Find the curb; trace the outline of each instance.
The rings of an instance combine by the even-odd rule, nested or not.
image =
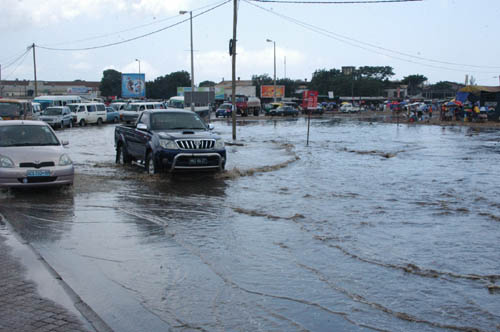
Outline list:
[[[26,241],[16,232],[14,228],[2,214],[0,214],[0,223],[3,223],[15,238],[24,246],[28,247],[29,249],[47,270],[52,277],[57,280],[58,284],[61,286],[73,303],[74,306],[94,329],[97,332],[114,332],[96,312],[86,303],[82,299],[63,279],[57,272],[35,249],[30,243]]]

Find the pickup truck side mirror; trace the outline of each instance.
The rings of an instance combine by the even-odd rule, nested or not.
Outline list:
[[[215,128],[213,124],[208,124],[208,128],[209,130],[213,130]]]
[[[147,131],[148,129],[146,124],[142,123],[138,123],[136,127],[138,130],[142,130]]]

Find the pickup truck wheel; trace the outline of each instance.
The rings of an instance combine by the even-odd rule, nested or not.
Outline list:
[[[145,166],[146,170],[149,175],[153,175],[158,173],[158,170],[154,162],[153,154],[150,152],[147,154]]]
[[[97,120],[97,125],[100,126],[102,124],[102,120],[103,119],[99,118]]]
[[[116,153],[116,163],[122,165],[123,165],[127,164],[131,162],[131,158],[130,158],[126,149],[123,145],[124,144],[120,144],[117,146]]]
[[[84,119],[81,119],[79,123],[80,126],[82,127],[86,125],[86,123]]]
[[[118,123],[119,120],[118,117],[115,117],[113,120],[114,123]]]

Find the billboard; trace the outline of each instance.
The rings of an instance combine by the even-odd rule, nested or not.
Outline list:
[[[261,98],[274,98],[274,85],[262,85],[261,88]],[[277,85],[276,88],[276,98],[283,98],[285,95],[285,86],[281,85]]]
[[[145,74],[122,74],[122,98],[145,98]]]
[[[308,90],[303,92],[303,97],[302,108],[305,109],[313,109],[317,107],[318,92],[316,91],[315,91]]]

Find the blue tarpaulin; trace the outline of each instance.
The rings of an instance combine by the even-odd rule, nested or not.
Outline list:
[[[455,100],[459,101],[463,103],[465,103],[466,102],[469,95],[469,92],[457,92]]]

